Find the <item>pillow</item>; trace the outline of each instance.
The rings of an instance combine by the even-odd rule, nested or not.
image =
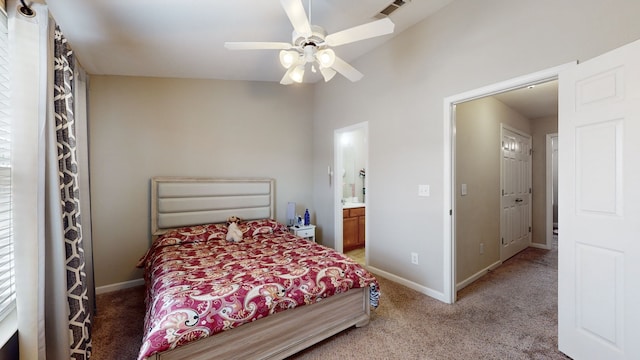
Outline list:
[[[277,222],[276,220],[270,219],[260,219],[258,220],[253,220],[247,221],[241,224],[240,228],[243,233],[244,237],[252,237],[259,234],[270,234],[274,232],[283,231],[288,231],[285,225]]]
[[[172,245],[184,243],[198,242],[207,241],[213,239],[221,239],[225,238],[227,231],[226,224],[207,224],[201,225],[190,226],[173,229],[157,238],[154,244],[161,245]]]
[[[139,260],[136,266],[140,268],[144,267],[148,256],[152,253],[155,248],[166,246],[208,241],[214,239],[223,239],[226,237],[227,229],[226,224],[207,224],[205,225],[197,225],[178,228],[170,230],[156,238],[149,249],[147,251]]]

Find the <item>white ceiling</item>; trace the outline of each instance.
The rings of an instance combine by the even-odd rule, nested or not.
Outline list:
[[[291,42],[293,27],[278,0],[77,0],[46,0],[49,8],[85,69],[92,74],[239,80],[280,81],[285,71],[278,62],[278,50],[231,51],[223,47],[225,41],[264,41]],[[322,26],[329,34],[375,20],[375,16],[394,0],[313,0],[311,4],[311,23]],[[393,34],[345,45],[335,48],[337,55],[349,62],[366,53],[454,0],[412,0],[389,16],[396,25]],[[301,1],[309,15],[309,0]],[[310,82],[319,79],[306,77]]]
[[[494,95],[495,98],[515,110],[528,119],[535,119],[558,114],[558,81],[556,80],[535,85],[534,87],[526,87],[519,89]]]
[[[224,47],[224,41],[266,41],[291,42],[292,25],[278,0],[45,0],[52,14],[64,33],[85,70],[90,74],[184,78],[268,81],[279,82],[285,71],[278,62],[278,50],[259,50],[231,51]],[[375,16],[394,0],[313,0],[311,4],[311,23],[322,26],[329,34],[375,20]],[[454,0],[411,0],[389,16],[396,26],[393,34],[365,40],[335,48],[337,54],[347,62],[351,62],[447,5]],[[531,89],[527,89],[496,95],[498,99],[531,119],[557,113],[557,86],[541,86]],[[307,72],[305,82],[317,82],[321,77]],[[309,15],[309,0],[301,1]]]

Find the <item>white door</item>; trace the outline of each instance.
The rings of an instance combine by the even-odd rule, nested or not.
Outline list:
[[[530,136],[516,132],[502,126],[501,131],[502,136],[501,195],[501,261],[504,261],[526,248],[530,245],[531,237],[531,142]]]
[[[559,82],[559,220],[563,227],[559,237],[559,279],[558,283],[559,349],[574,359],[640,359],[640,41],[632,43],[560,73]]]

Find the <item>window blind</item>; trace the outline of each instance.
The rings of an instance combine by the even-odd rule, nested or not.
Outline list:
[[[15,306],[15,288],[13,230],[12,221],[11,144],[10,92],[9,61],[7,15],[0,10],[0,319],[4,318]]]

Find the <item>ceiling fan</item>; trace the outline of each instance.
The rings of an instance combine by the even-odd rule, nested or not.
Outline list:
[[[327,35],[322,27],[310,24],[301,0],[281,0],[281,4],[294,28],[291,43],[281,42],[225,42],[225,48],[232,50],[244,50],[267,49],[280,50],[279,58],[281,63],[287,70],[280,82],[285,85],[302,82],[306,65],[311,63],[311,69],[315,72],[317,66],[325,81],[329,81],[337,72],[353,82],[360,80],[364,75],[337,56],[332,48],[338,46],[374,37],[385,35],[393,32],[394,24],[388,17]]]

